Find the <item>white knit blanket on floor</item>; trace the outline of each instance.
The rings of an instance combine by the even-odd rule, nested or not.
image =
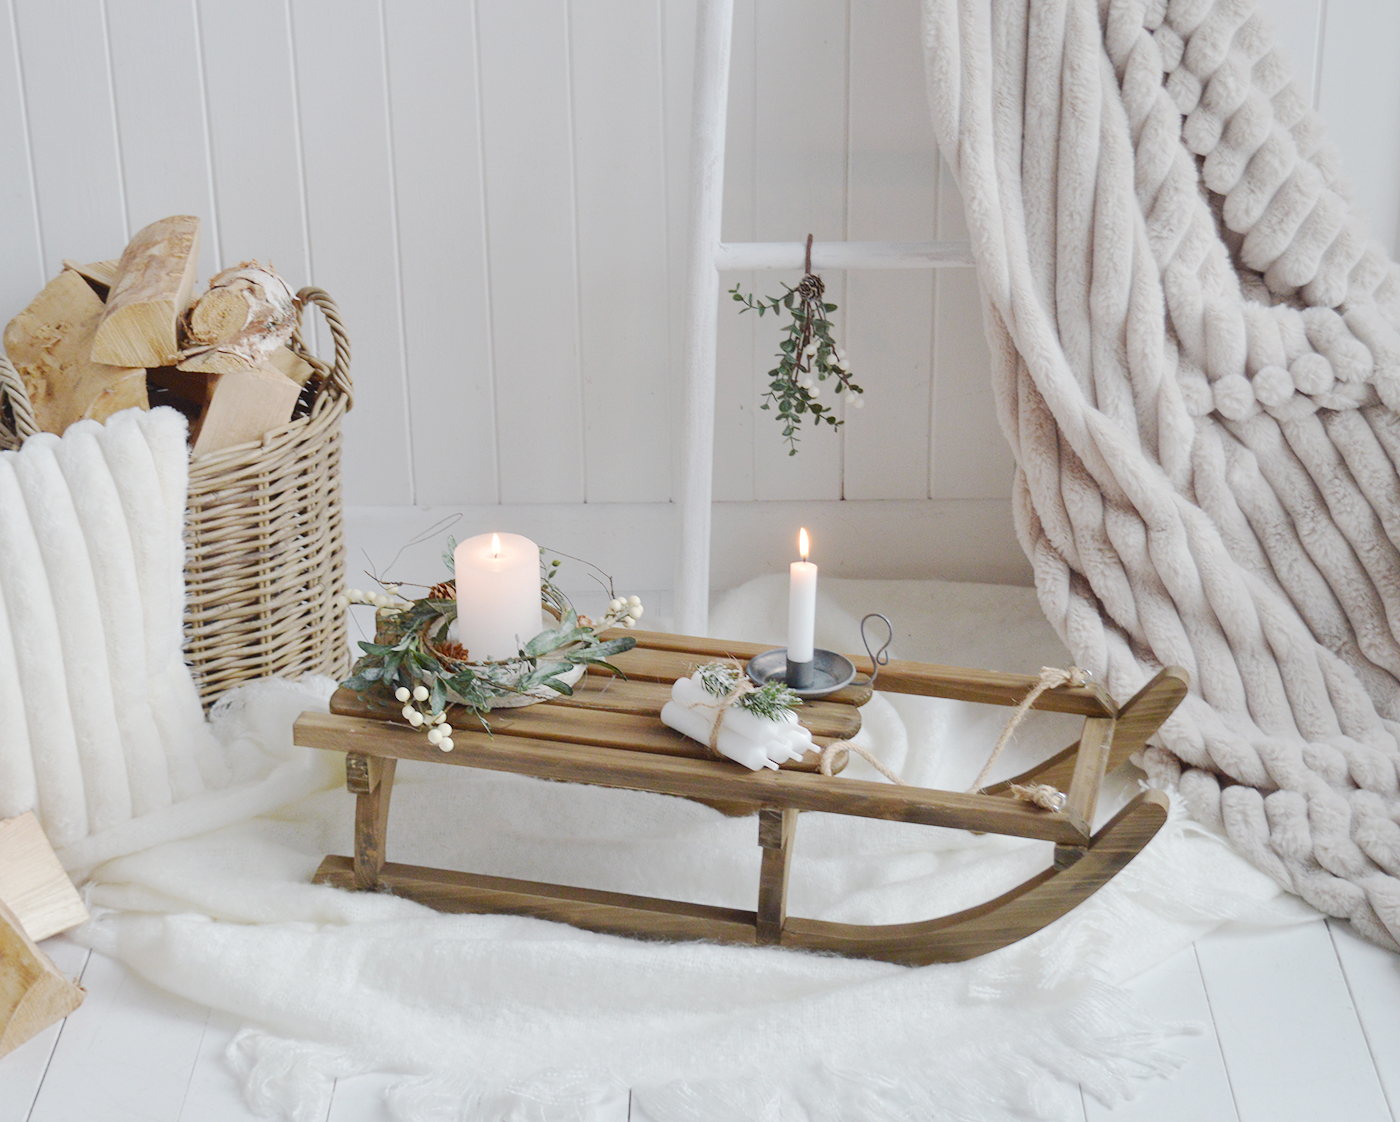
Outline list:
[[[1400,275],[1351,208],[1335,157],[1252,0],[924,0],[929,99],[940,146],[961,187],[983,293],[1001,424],[1016,453],[1015,510],[1044,611],[1079,663],[1124,698],[1165,663],[1187,668],[1194,689],[1148,756],[1149,772],[1179,788],[1195,818],[1223,830],[1256,865],[1303,898],[1393,949],[1400,938],[1400,339]]]
[[[515,916],[443,916],[393,896],[344,892],[308,883],[323,854],[350,852],[353,808],[336,755],[291,748],[289,723],[302,708],[322,705],[331,688],[262,683],[235,693],[213,719],[221,743],[261,744],[267,767],[321,769],[327,789],[264,817],[111,862],[97,870],[87,893],[96,918],[76,935],[163,987],[249,1021],[229,1052],[256,1109],[291,1119],[324,1119],[333,1079],[372,1069],[403,1073],[388,1095],[400,1122],[521,1119],[576,1122],[587,1105],[629,1089],[654,1122],[747,1122],[777,1120],[1081,1118],[1078,1083],[1109,1102],[1174,1065],[1164,1038],[1181,1027],[1152,1024],[1117,985],[1229,918],[1284,924],[1316,916],[1208,831],[1176,814],[1140,856],[1082,907],[1032,938],[974,962],[916,969],[773,949],[636,942]],[[685,800],[432,765],[399,765],[388,832],[390,859],[752,909],[760,859],[755,818],[735,819]],[[927,918],[989,899],[1048,864],[1046,843],[807,813],[798,824],[790,913],[867,924]],[[858,650],[857,621],[866,610],[882,610],[897,624],[896,655],[1029,672],[1066,659],[1029,589],[932,583],[825,581],[818,613],[821,646]],[[962,790],[980,768],[1009,710],[879,694],[863,711],[861,742],[914,783]],[[713,617],[717,634],[782,642],[787,584],[775,577],[733,592]],[[1000,769],[1003,776],[1075,739],[1080,721],[1032,713]],[[1136,779],[1122,776],[1109,805],[1136,791]],[[846,773],[876,778],[861,760]]]

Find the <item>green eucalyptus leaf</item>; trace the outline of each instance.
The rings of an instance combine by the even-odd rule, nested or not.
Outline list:
[[[612,664],[601,660],[593,664],[607,670],[621,680],[627,680],[625,673]]]
[[[622,636],[599,644],[596,649],[597,653],[605,657],[635,648],[637,644],[636,638],[632,636]]]
[[[533,637],[521,650],[525,658],[536,658],[555,650],[567,640],[562,637],[560,631],[550,630]]]

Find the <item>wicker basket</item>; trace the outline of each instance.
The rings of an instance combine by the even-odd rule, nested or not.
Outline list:
[[[316,304],[327,322],[334,344],[333,366],[308,353],[298,330],[289,345],[314,368],[291,422],[267,434],[260,443],[247,443],[190,459],[186,530],[185,653],[206,708],[220,693],[246,680],[272,675],[294,678],[313,671],[341,678],[349,662],[346,616],[341,600],[345,584],[345,558],[340,474],[341,418],[353,403],[349,342],[336,305],[323,290],[305,287],[297,294],[300,305]],[[38,429],[22,381],[0,353],[0,448],[13,447]]]

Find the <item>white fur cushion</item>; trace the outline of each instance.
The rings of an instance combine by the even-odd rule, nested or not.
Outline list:
[[[0,454],[0,818],[33,809],[69,869],[81,868],[137,845],[144,832],[133,823],[223,783],[223,765],[182,656],[183,528],[188,470],[185,421],[175,410],[125,411],[102,423],[80,421],[61,437],[38,433],[18,451]]]

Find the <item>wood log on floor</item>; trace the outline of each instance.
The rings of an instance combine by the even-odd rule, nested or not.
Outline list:
[[[180,351],[177,325],[191,302],[200,248],[200,225],[198,217],[183,215],[158,220],[137,233],[122,255],[92,345],[93,361],[147,368],[174,364]]]
[[[65,268],[6,328],[3,339],[5,352],[22,377],[41,430],[60,434],[73,422],[88,418],[100,421],[125,408],[148,406],[144,368],[104,364],[91,358],[94,335],[103,314],[103,303],[80,273]]]
[[[38,941],[86,921],[88,913],[32,812],[0,821],[0,1057],[78,1007],[84,997],[82,988],[65,977],[37,945]]]
[[[300,394],[300,386],[270,365],[262,364],[256,367],[211,376],[208,398],[191,451],[196,455],[204,455],[239,444],[259,440],[268,432],[289,422]]]
[[[29,936],[13,912],[0,900],[0,1057],[70,1013],[81,1004],[84,994],[82,987],[65,977]]]
[[[37,942],[87,921],[89,917],[80,897],[49,843],[34,814],[30,812],[0,822],[0,898],[18,919],[28,936]]]

